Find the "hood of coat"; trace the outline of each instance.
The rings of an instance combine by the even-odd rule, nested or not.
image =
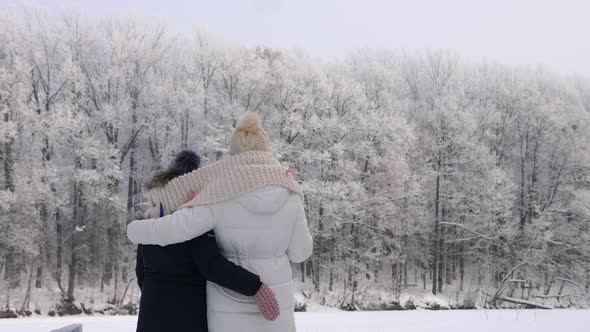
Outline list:
[[[289,189],[279,186],[265,186],[253,192],[250,192],[242,195],[237,198],[238,201],[243,207],[252,212],[259,213],[274,213],[283,207],[287,201],[290,195]]]
[[[151,177],[147,183],[147,188],[150,190],[155,188],[159,188],[163,187],[170,181],[176,177],[176,174],[173,174],[170,172],[162,170],[158,170],[153,173]]]

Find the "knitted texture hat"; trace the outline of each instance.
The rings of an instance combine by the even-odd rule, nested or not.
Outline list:
[[[168,167],[167,171],[174,174],[178,176],[191,172],[199,168],[200,164],[200,157],[194,152],[190,150],[183,150],[178,153]]]
[[[190,150],[183,150],[176,154],[176,155],[166,170],[159,170],[153,173],[151,178],[147,184],[147,188],[151,190],[152,189],[165,186],[168,182],[177,177],[193,171],[199,168],[200,164],[200,157],[194,152]]]
[[[253,112],[246,112],[240,119],[237,127],[234,131],[231,138],[229,155],[234,155],[251,151],[258,151],[271,152],[270,144],[266,134],[262,127],[261,120],[258,114]]]

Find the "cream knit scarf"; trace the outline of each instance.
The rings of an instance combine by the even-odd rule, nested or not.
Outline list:
[[[172,180],[163,187],[155,188],[149,192],[153,201],[162,203],[165,216],[179,209],[199,205],[207,205],[222,202],[248,192],[254,191],[264,185],[276,185],[284,187],[303,197],[303,193],[298,184],[288,172],[286,167],[282,165],[274,158],[270,152],[256,151],[250,151],[227,157],[211,165],[201,168]],[[192,191],[196,194],[195,198],[189,202],[185,203]]]

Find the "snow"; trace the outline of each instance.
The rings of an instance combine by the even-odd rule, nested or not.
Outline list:
[[[578,310],[565,309],[561,310],[460,310],[438,311],[416,310],[410,311],[366,312],[312,312],[296,313],[297,332],[384,332],[389,331],[404,332],[433,331],[444,332],[448,331],[457,332],[523,332],[531,331],[538,332],[552,332],[567,329],[568,332],[578,332],[587,331],[590,324],[590,310]],[[76,317],[40,318],[5,319],[0,321],[0,332],[44,332],[74,323],[83,323],[83,332],[116,332],[135,331],[137,316],[123,316],[97,317],[80,316]]]
[[[434,305],[438,305],[444,308],[450,308],[451,301],[447,297],[442,294],[434,295],[428,290],[421,289],[417,288],[411,288],[405,290],[401,292],[399,300],[400,304],[404,305],[409,302],[413,303],[416,307],[421,308],[425,308],[430,307]],[[381,297],[386,299],[389,294],[386,292],[382,292]]]

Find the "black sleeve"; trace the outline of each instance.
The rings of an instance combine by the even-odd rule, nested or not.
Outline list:
[[[206,279],[221,286],[232,290],[247,296],[252,296],[256,294],[262,284],[258,275],[254,274],[240,266],[230,261],[221,254],[214,235],[213,231],[208,232],[191,240],[192,256],[195,263],[200,272],[204,275]]]
[[[144,276],[143,265],[142,254],[141,245],[138,245],[137,249],[136,264],[135,271],[137,279],[137,283],[140,289],[141,290],[143,283]]]

